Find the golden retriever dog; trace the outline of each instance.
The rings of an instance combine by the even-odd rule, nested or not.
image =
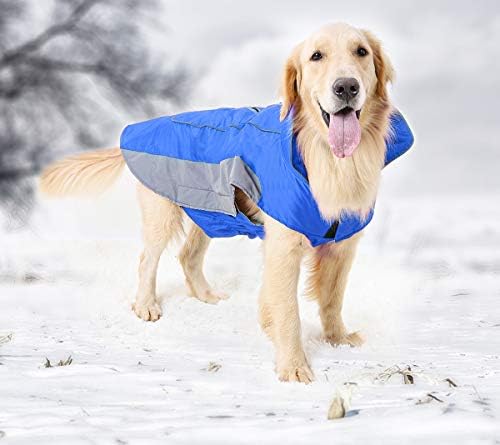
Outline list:
[[[294,110],[293,126],[307,172],[311,190],[321,213],[328,221],[337,218],[345,211],[358,214],[362,217],[368,214],[375,201],[386,149],[385,138],[388,132],[391,107],[386,87],[393,77],[393,69],[378,40],[369,32],[341,23],[324,26],[296,47],[286,62],[282,84],[282,98],[281,119],[285,118],[292,105]],[[276,371],[280,380],[309,383],[315,379],[302,345],[297,290],[300,268],[303,258],[307,257],[311,269],[306,293],[317,301],[325,339],[333,345],[345,344],[355,346],[362,344],[360,334],[348,332],[342,318],[343,298],[360,233],[340,242],[326,244],[313,248],[307,239],[261,211],[246,195],[236,190],[237,206],[253,218],[262,218],[265,227],[263,281],[259,299],[260,324],[273,342],[276,350]],[[184,212],[182,208],[138,183],[138,199],[142,214],[144,246],[139,265],[139,285],[133,309],[139,318],[148,321],[156,321],[162,316],[162,308],[156,294],[156,276],[160,256],[169,242],[183,233]],[[106,189],[119,175],[126,164],[119,147],[82,153],[54,163],[42,173],[40,186],[42,192],[55,197],[96,192]],[[189,231],[179,257],[190,293],[205,303],[216,303],[227,296],[211,288],[203,273],[203,262],[210,238],[194,224]],[[345,107],[347,102],[357,115],[361,129],[360,138],[345,149],[329,142],[328,120]]]

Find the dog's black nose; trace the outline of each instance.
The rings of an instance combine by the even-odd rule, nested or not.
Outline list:
[[[333,91],[336,96],[346,101],[347,102],[355,97],[359,92],[359,87],[360,89],[359,82],[354,78],[338,78],[333,85]]]

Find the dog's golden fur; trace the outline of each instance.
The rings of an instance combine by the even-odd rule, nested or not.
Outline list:
[[[340,217],[343,212],[354,212],[362,216],[367,214],[374,203],[385,153],[384,138],[388,130],[390,107],[386,86],[393,78],[393,69],[379,42],[371,33],[343,24],[327,25],[296,47],[286,63],[282,85],[283,101],[281,119],[294,109],[294,128],[307,171],[312,192],[324,217],[331,220]],[[310,383],[314,377],[302,346],[297,297],[297,286],[301,262],[305,255],[309,259],[310,271],[307,294],[317,301],[326,340],[334,344],[360,345],[362,341],[358,333],[347,333],[341,315],[344,293],[360,234],[339,243],[329,243],[313,249],[305,237],[264,214],[244,194],[236,192],[237,205],[253,218],[263,220],[265,227],[263,283],[259,299],[260,324],[275,344],[276,352],[276,370],[281,380]],[[156,293],[156,276],[159,259],[169,241],[182,233],[183,210],[167,199],[138,184],[138,197],[143,217],[144,250],[140,257],[138,293],[133,308],[140,318],[147,321],[158,321],[162,312]],[[114,181],[125,164],[119,148],[84,153],[62,160],[48,167],[41,176],[41,190],[49,195],[60,196],[103,190]],[[327,130],[316,101],[330,102],[331,86],[336,77],[348,75],[358,78],[362,87],[363,106],[360,116],[362,132],[360,145],[351,157],[341,159],[333,156],[327,140]],[[190,293],[204,302],[215,303],[227,296],[212,289],[203,275],[203,260],[210,240],[199,227],[192,225],[179,257]],[[326,56],[322,63],[309,64],[310,54],[319,48]],[[368,49],[369,56],[359,59],[353,49],[360,45]]]

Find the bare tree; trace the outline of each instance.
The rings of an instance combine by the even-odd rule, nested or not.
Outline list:
[[[0,0],[0,202],[10,213],[19,216],[28,214],[33,202],[33,189],[29,178],[38,172],[43,164],[56,155],[59,141],[71,135],[81,148],[97,146],[110,141],[109,134],[118,113],[130,113],[146,118],[155,112],[155,103],[179,103],[184,96],[186,72],[178,67],[171,67],[165,59],[151,50],[144,37],[144,25],[155,26],[154,13],[160,10],[156,0],[55,0],[51,3],[32,0]],[[30,23],[44,24],[38,32]]]

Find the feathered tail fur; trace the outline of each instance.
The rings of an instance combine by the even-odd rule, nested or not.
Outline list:
[[[41,192],[50,196],[57,197],[98,194],[104,191],[112,185],[117,179],[122,171],[125,164],[120,148],[112,148],[85,152],[62,159],[51,164],[42,172],[39,185]]]

